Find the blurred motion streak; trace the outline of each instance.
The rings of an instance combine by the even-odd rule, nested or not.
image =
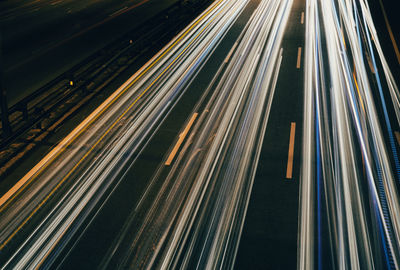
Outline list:
[[[383,54],[371,16],[367,1],[340,0],[336,1],[307,0],[306,20],[304,121],[300,200],[298,265],[298,269],[400,269],[400,236],[399,177],[400,167],[392,127],[399,127],[399,91]]]
[[[101,265],[105,268],[172,269],[229,269],[233,268],[247,208],[271,106],[282,57],[281,42],[293,1],[262,1],[248,22],[238,40],[229,51],[225,60],[204,95],[212,91],[212,96],[207,102],[182,149],[162,185],[156,192],[151,186],[141,200],[151,202],[151,207],[139,203],[124,226]],[[161,166],[150,182],[156,183],[163,175]],[[139,213],[144,213],[143,221],[137,221]],[[203,98],[193,111],[199,111]]]
[[[170,159],[163,162],[150,181],[148,187],[101,264],[105,268],[187,267],[233,267],[256,168],[282,59],[281,42],[293,0],[279,1],[261,1],[212,82],[203,94],[170,154]],[[193,80],[250,1],[246,0],[220,1],[215,2],[115,92],[0,199],[0,246],[3,269],[50,268],[74,247],[71,243],[99,211],[171,111],[186,91]],[[170,170],[161,188],[154,193],[156,197],[152,198],[149,192],[162,169]],[[135,219],[138,210],[147,213],[143,219]],[[146,200],[152,204],[149,209],[142,203]],[[140,226],[128,230],[138,222]],[[197,110],[205,104],[205,110]]]

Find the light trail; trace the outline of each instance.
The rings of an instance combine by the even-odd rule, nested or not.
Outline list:
[[[232,2],[217,1],[211,6],[136,74],[107,100],[61,143],[12,190],[2,200],[0,228],[1,249],[5,248],[21,230],[27,226],[34,216],[40,214],[45,216],[40,223],[28,236],[8,261],[4,264],[3,268],[22,268],[38,266],[49,267],[72,236],[82,224],[84,220],[108,192],[119,183],[119,177],[127,167],[126,163],[135,159],[141,150],[186,90],[188,84],[204,63],[236,19],[247,2]]]
[[[330,268],[351,269],[399,269],[400,260],[399,237],[400,227],[398,181],[399,162],[391,126],[399,126],[399,117],[398,89],[384,57],[373,24],[366,1],[341,0],[333,1],[308,0],[306,15],[305,78],[305,91],[303,148],[300,204],[298,269]],[[393,108],[397,116],[397,122],[389,117],[383,91],[389,91]],[[375,58],[375,52],[378,52],[379,64]]]
[[[199,269],[232,268],[234,263],[255,173],[272,102],[282,57],[280,45],[293,1],[262,1],[246,26],[233,53],[229,52],[229,62],[224,61],[222,67],[216,77],[222,77],[217,81],[213,81],[208,88],[214,92],[205,106],[180,153],[176,159],[165,181],[154,198],[150,197],[153,192],[149,191],[147,195],[152,203],[149,208],[141,205],[137,206],[101,265],[105,268],[182,268]],[[137,213],[146,213],[140,224],[135,223]],[[159,169],[151,183],[156,182],[161,175]]]
[[[300,187],[298,269],[372,269],[377,268],[398,269],[400,265],[400,205],[399,201],[400,165],[396,141],[400,119],[400,93],[386,61],[378,39],[366,0],[307,0],[306,9],[297,23],[306,24],[305,47],[298,47],[292,65],[304,71],[304,113]],[[127,218],[118,236],[100,263],[101,268],[197,268],[233,268],[274,95],[282,60],[282,40],[294,0],[261,0],[239,36],[226,51],[216,74],[197,102],[180,132]],[[222,0],[214,2],[211,6],[113,94],[0,199],[0,250],[10,252],[1,269],[51,268],[88,227],[167,117],[186,92],[192,82],[248,5],[251,0]],[[292,178],[295,125],[291,127],[286,178]]]

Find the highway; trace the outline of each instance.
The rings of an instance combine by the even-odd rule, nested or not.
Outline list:
[[[400,260],[400,207],[399,203],[400,165],[398,158],[400,131],[399,91],[384,54],[366,1],[280,0],[217,0],[98,107],[30,170],[0,197],[0,264],[3,269],[93,268],[112,269],[192,269],[261,268],[338,269],[399,269]]]

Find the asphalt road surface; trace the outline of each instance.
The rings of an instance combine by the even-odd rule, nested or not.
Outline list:
[[[4,269],[23,268],[53,268],[74,269],[163,268],[312,269],[361,268],[398,269],[400,262],[400,213],[398,197],[400,164],[398,159],[400,110],[397,83],[387,63],[366,2],[302,0],[227,0],[215,2],[97,108],[0,198],[0,259]]]

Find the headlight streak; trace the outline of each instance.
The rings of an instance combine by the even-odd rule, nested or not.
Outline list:
[[[390,121],[383,94],[384,88],[380,78],[370,34],[374,37],[375,47],[378,52],[396,115],[398,120],[398,90],[382,53],[367,6],[365,1],[341,0],[308,0],[307,4],[306,21],[305,72],[304,124],[299,221],[298,269],[312,269],[317,265],[319,270],[328,267],[344,269],[369,269],[385,267],[398,270],[400,253],[399,244],[400,223],[398,193],[396,185],[396,175],[398,179],[399,164]],[[381,128],[380,120],[376,107],[380,105],[383,112],[383,127],[387,128],[387,135],[391,152],[387,151],[384,132]],[[369,75],[364,54],[372,67]],[[379,98],[380,104],[374,101],[374,92]],[[374,78],[377,83],[376,89],[370,81]],[[328,58],[328,64],[324,63],[324,58]],[[391,164],[395,165],[395,174]]]
[[[190,268],[203,269],[232,268],[236,254],[254,176],[271,105],[282,56],[279,48],[291,6],[293,1],[262,1],[246,27],[246,32],[239,42],[225,69],[220,69],[223,74],[204,110],[200,115],[186,143],[175,161],[167,178],[158,192],[155,199],[149,199],[152,203],[150,209],[138,207],[130,220],[125,224],[120,236],[110,250],[109,255],[115,258],[104,260],[109,264],[102,264],[104,268],[135,268],[144,269],[159,268],[163,269]],[[145,218],[137,224],[134,217],[139,212],[145,213]],[[153,177],[161,177],[158,173]]]
[[[390,95],[391,96],[397,119],[400,124],[400,93],[397,85],[394,79],[383,53],[375,27],[373,23],[371,15],[370,15],[368,3],[364,0],[359,2],[360,4],[363,16],[363,21],[365,29],[369,29],[369,31],[366,31],[368,37],[371,35],[376,49],[378,53],[384,73],[387,82]],[[368,38],[370,49],[372,49],[372,46],[370,38]]]
[[[375,78],[378,84],[379,94],[381,99],[381,103],[384,111],[385,121],[388,131],[390,143],[391,148],[393,153],[396,170],[397,179],[400,184],[400,164],[398,154],[397,152],[393,135],[393,132],[389,118],[385,100],[383,95],[383,91],[381,81],[378,72],[374,72]],[[399,108],[399,104],[395,94],[396,93],[395,89],[397,88],[396,84],[390,80],[391,76],[390,69],[388,72],[384,72],[388,74],[387,78],[387,82],[396,114],[397,115]],[[365,31],[366,32],[368,49],[371,56],[374,69],[377,70],[377,66],[369,32]],[[364,27],[367,28],[365,18],[364,14],[363,19]],[[399,124],[400,122],[398,117]],[[358,19],[357,24],[358,26]]]
[[[298,269],[349,269],[400,269],[400,204],[399,200],[400,164],[392,129],[400,124],[400,93],[382,51],[366,0],[306,0],[306,43],[304,49],[304,100],[303,139],[300,188]],[[181,149],[170,166],[167,178],[160,180],[164,165],[160,167],[102,263],[102,267],[169,268],[233,268],[252,186],[282,58],[281,42],[293,0],[262,0],[193,112],[198,114]],[[77,234],[96,214],[119,183],[124,175],[185,92],[187,88],[249,2],[249,0],[217,1],[106,101],[0,200],[0,251],[5,250],[21,231],[27,236],[1,268],[49,268]],[[31,231],[23,232],[38,213],[43,217]],[[159,190],[154,190],[153,182],[163,183]],[[396,113],[395,121],[389,117],[391,108]],[[207,104],[204,99],[209,91],[213,93]],[[136,220],[138,213],[145,218]]]
[[[61,155],[43,170],[33,175],[37,179],[11,199],[19,203],[8,204],[2,208],[2,234],[1,236],[3,248],[45,203],[53,197],[56,191],[65,189],[65,193],[49,212],[49,213],[12,256],[2,268],[18,267],[19,268],[41,266],[49,267],[53,261],[82,223],[85,218],[112,186],[118,184],[117,178],[126,168],[126,162],[136,156],[184,92],[188,84],[233,23],[247,1],[235,2],[217,1],[195,22],[186,28],[179,37],[171,42],[174,46],[167,47],[163,52],[158,54],[157,63],[148,64],[144,69],[145,73],[139,73],[132,79],[130,84],[125,84],[122,94],[118,94],[113,104],[92,122],[85,133],[81,135],[72,149],[65,149]],[[66,180],[76,179],[64,188]],[[89,155],[93,156],[90,160]]]

